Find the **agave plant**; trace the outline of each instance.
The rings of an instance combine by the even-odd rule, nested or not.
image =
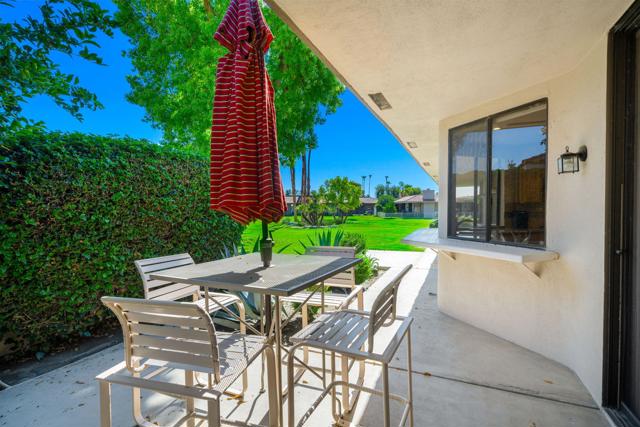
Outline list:
[[[333,230],[329,229],[317,233],[313,239],[310,235],[306,235],[309,242],[308,244],[301,240],[299,242],[302,247],[302,251],[294,251],[299,254],[305,253],[308,247],[319,246],[341,246],[341,242],[344,236],[344,231],[339,229],[335,230],[335,235],[333,234]]]

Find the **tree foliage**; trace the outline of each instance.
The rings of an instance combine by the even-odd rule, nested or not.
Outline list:
[[[229,4],[228,0],[201,2],[186,0],[158,1],[138,0],[114,0],[119,8],[116,17],[122,30],[130,39],[133,47],[126,52],[134,67],[134,73],[128,77],[131,89],[127,99],[145,109],[147,120],[154,126],[162,130],[165,141],[173,145],[185,147],[208,154],[212,107],[217,60],[228,51],[214,40],[213,36]],[[283,164],[291,166],[316,142],[313,126],[321,122],[340,105],[339,95],[343,88],[331,73],[283,22],[268,7],[263,7],[263,12],[274,36],[266,61],[275,92],[279,146]]]
[[[417,195],[422,193],[422,190],[418,187],[403,183],[401,180],[397,185],[388,185],[380,184],[376,185],[375,189],[376,197],[379,198],[383,195],[388,195],[392,196],[397,199],[398,198],[411,195]]]
[[[378,197],[377,208],[379,211],[387,213],[392,213],[396,212],[396,207],[394,202],[396,198],[391,195],[382,194]]]
[[[328,209],[334,216],[334,223],[341,224],[345,222],[350,212],[356,209],[360,206],[360,197],[362,190],[360,184],[350,180],[346,177],[337,177],[326,180],[323,186],[325,193],[325,201]]]
[[[409,184],[406,184],[401,181],[398,183],[398,187],[394,186],[394,191],[397,191],[397,197],[401,197],[413,195],[418,195],[422,193],[422,189],[419,187],[413,186]]]
[[[83,59],[96,64],[103,65],[102,59],[95,51],[99,46],[96,40],[97,33],[101,32],[109,36],[113,35],[114,21],[107,11],[91,0],[44,0],[39,9],[41,17],[29,16],[19,22],[5,22],[0,18],[0,135],[15,131],[28,125],[42,126],[29,120],[22,114],[22,103],[37,95],[47,96],[77,119],[82,120],[82,108],[95,110],[103,107],[96,95],[81,85],[77,76],[61,71],[59,64],[53,58],[54,54],[62,54]],[[0,1],[0,11],[4,8],[13,6],[14,0]]]
[[[115,16],[122,32],[129,37],[132,47],[124,53],[131,61],[135,71],[127,77],[130,87],[127,100],[146,109],[145,120],[163,132],[164,141],[169,144],[193,149],[204,153],[208,152],[209,134],[217,59],[225,53],[225,49],[213,40],[213,35],[226,9],[227,1],[216,1],[211,3],[212,13],[208,15],[202,2],[183,0],[172,1],[124,0],[115,0],[118,10]]]
[[[325,189],[322,187],[317,191],[311,191],[306,200],[300,204],[299,209],[304,221],[311,226],[320,226],[323,224],[324,216],[327,210]]]

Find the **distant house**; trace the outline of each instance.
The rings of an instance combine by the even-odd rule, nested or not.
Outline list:
[[[394,201],[398,213],[421,218],[437,218],[438,195],[433,189],[426,189],[421,194],[402,197]]]
[[[360,206],[349,214],[356,214],[377,215],[377,198],[367,197],[360,197]],[[289,196],[286,196],[285,199],[287,206],[287,210],[284,215],[293,215],[294,211],[293,209],[294,205],[293,197]]]
[[[285,213],[287,216],[293,215],[294,211],[293,206],[294,208],[294,201],[292,196],[285,196],[286,206],[287,204],[287,209]]]
[[[352,214],[358,214],[377,215],[377,205],[378,199],[371,197],[360,197],[360,205],[357,209],[352,212]]]

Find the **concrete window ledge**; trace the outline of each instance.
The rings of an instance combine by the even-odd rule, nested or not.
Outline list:
[[[527,264],[532,264],[556,260],[560,257],[558,253],[550,250],[529,248],[494,244],[485,242],[467,241],[449,238],[440,238],[437,233],[437,229],[423,229],[416,231],[403,239],[403,243],[421,247],[429,248],[443,255],[452,260],[455,260],[455,254],[463,254],[511,262],[522,264],[525,268],[537,277],[540,276]]]

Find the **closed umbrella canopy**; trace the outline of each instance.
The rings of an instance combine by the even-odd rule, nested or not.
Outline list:
[[[238,223],[245,224],[257,219],[269,222],[278,221],[284,214],[286,207],[279,168],[273,88],[266,70],[264,56],[273,38],[272,34],[265,21],[257,0],[231,0],[230,5],[214,37],[218,42],[229,50],[218,62],[211,134],[210,193],[210,208],[229,214]]]

